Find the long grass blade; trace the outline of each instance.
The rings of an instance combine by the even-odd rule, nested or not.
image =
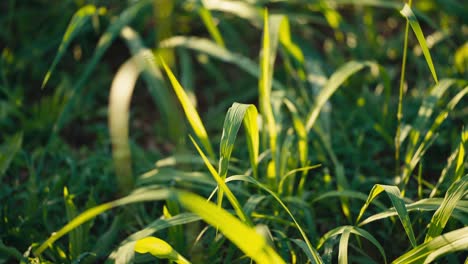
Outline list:
[[[176,263],[181,264],[190,264],[190,262],[165,241],[159,238],[155,237],[147,237],[136,241],[134,248],[135,251],[142,254],[149,253],[154,256],[160,259],[167,259]]]
[[[214,22],[211,12],[203,6],[199,8],[199,14],[202,19],[202,20],[211,36],[219,46],[224,47],[225,47],[225,43],[221,34],[218,28]],[[203,5],[204,1],[202,1]]]
[[[191,102],[188,96],[174,75],[169,67],[161,60],[165,71],[170,81],[179,101],[192,128],[197,138],[208,153],[211,159],[215,159],[216,155],[214,153],[212,146],[205,128],[197,111]]]
[[[422,244],[401,256],[391,263],[395,264],[429,263],[433,261],[438,257],[449,253],[459,251],[468,250],[468,226],[460,229],[455,230],[434,238],[430,241]]]
[[[459,180],[454,182],[448,190],[442,203],[433,216],[429,225],[429,230],[427,231],[424,243],[430,241],[441,234],[451,216],[453,211],[458,203],[462,198],[466,196],[468,189],[468,175],[465,176]]]
[[[361,209],[356,221],[358,224],[365,211],[369,205],[380,193],[385,192],[388,196],[397,212],[400,220],[410,241],[412,246],[416,247],[417,245],[411,222],[404,202],[400,196],[400,192],[398,188],[394,186],[375,184],[370,193],[366,202]]]
[[[414,14],[411,9],[411,7],[407,4],[405,4],[403,8],[400,12],[408,21],[412,28],[420,45],[422,50],[428,66],[434,79],[437,84],[438,80],[435,68],[428,48],[427,45],[424,35],[415,15]]]
[[[230,240],[248,256],[258,263],[266,264],[275,263],[285,263],[277,253],[268,244],[265,239],[252,228],[241,222],[222,208],[218,208],[215,204],[211,203],[196,195],[186,192],[179,191],[181,192],[177,192],[177,199],[182,205],[184,207],[198,215],[209,224],[217,228]]]
[[[46,85],[57,65],[65,53],[66,50],[70,44],[79,34],[84,28],[94,15],[103,15],[106,13],[106,9],[103,7],[97,8],[93,5],[85,5],[76,12],[73,16],[64,34],[56,55],[44,78],[41,87],[43,89]]]
[[[11,163],[16,155],[20,150],[22,145],[23,139],[23,134],[20,132],[7,139],[7,140],[4,144],[0,146],[0,153],[2,153],[2,155],[0,155],[0,181],[8,169],[9,168]]]

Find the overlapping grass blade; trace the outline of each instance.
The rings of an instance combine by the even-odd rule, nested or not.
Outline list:
[[[430,241],[441,234],[451,216],[453,211],[460,200],[467,195],[468,187],[468,175],[466,175],[459,180],[454,182],[448,190],[442,203],[433,216],[430,222],[428,232],[427,231],[424,243]]]
[[[20,150],[22,145],[23,139],[23,134],[24,133],[20,132],[9,138],[7,138],[7,140],[4,144],[0,146],[0,153],[3,153],[0,157],[0,181],[8,169],[11,163],[16,155]]]
[[[275,60],[279,34],[278,34],[281,21],[284,18],[280,16],[273,16],[269,18],[267,9],[264,12],[264,25],[262,47],[260,58],[259,98],[260,111],[265,125],[263,131],[266,131],[269,139],[269,147],[271,152],[272,158],[268,165],[267,176],[270,181],[275,181],[278,185],[279,177],[279,167],[277,154],[277,127],[271,103],[271,95],[273,72],[273,67]]]
[[[197,111],[191,102],[188,96],[170,69],[165,62],[161,60],[165,71],[170,81],[178,99],[193,130],[197,138],[208,153],[211,159],[215,159],[216,155],[214,153],[213,148],[209,139],[205,128]]]
[[[220,176],[215,169],[211,164],[206,156],[193,138],[190,135],[190,138],[195,147],[200,155],[203,159],[208,169],[217,183],[219,187],[219,189],[222,189],[224,193],[226,193],[227,198],[233,207],[236,212],[238,216],[241,220],[249,225],[251,225],[251,221],[249,219],[245,214],[237,199],[226,184],[225,182]]]
[[[214,42],[208,39],[196,37],[176,36],[165,40],[160,43],[160,47],[183,47],[197,51],[208,55],[224,62],[231,63],[237,66],[241,69],[258,79],[260,75],[259,70],[259,66],[255,62],[248,58],[240,54],[234,53],[218,45]],[[277,81],[273,80],[272,86],[277,89],[285,89],[283,85]]]
[[[260,9],[246,2],[242,1],[237,1],[215,0],[203,0],[204,7],[210,10],[220,11],[223,12],[230,13],[244,19],[249,21],[255,26],[260,28],[262,21],[262,13]]]
[[[190,264],[190,262],[165,241],[159,238],[155,237],[146,237],[136,241],[134,248],[135,251],[142,254],[149,253],[154,256],[160,259],[167,259],[173,262],[180,264]]]
[[[362,62],[352,61],[347,63],[341,67],[331,76],[315,99],[315,103],[313,107],[310,111],[308,115],[305,127],[306,131],[310,131],[318,117],[322,109],[325,104],[342,83],[347,80],[350,76],[364,68],[365,66],[369,66],[372,64],[369,62]]]
[[[109,260],[114,261],[118,260],[122,263],[128,263],[132,261],[134,257],[134,249],[135,241],[150,236],[159,231],[171,227],[190,223],[198,221],[202,218],[192,213],[182,213],[172,217],[168,219],[159,219],[154,221],[148,225],[144,228],[132,234],[122,242],[120,243],[119,247],[110,254]]]
[[[358,227],[352,226],[341,226],[329,231],[324,235],[323,235],[318,244],[317,248],[321,248],[327,240],[339,235],[346,235],[345,239],[340,239],[339,250],[339,263],[347,263],[347,252],[349,235],[352,233],[363,237],[369,241],[376,246],[383,258],[386,264],[386,255],[383,247],[370,233],[365,230]],[[341,260],[340,258],[341,255]]]
[[[424,35],[415,15],[414,14],[411,9],[411,7],[407,4],[405,4],[403,8],[400,12],[408,21],[415,34],[418,41],[420,45],[422,50],[428,66],[434,79],[436,83],[438,82],[438,78],[433,63]]]
[[[64,34],[56,55],[43,80],[41,88],[44,88],[48,81],[51,75],[55,69],[58,63],[65,53],[66,50],[70,44],[74,39],[84,28],[93,16],[98,15],[102,15],[106,13],[106,9],[103,7],[97,8],[93,5],[85,5],[76,12],[73,16]]]
[[[356,223],[359,223],[362,216],[369,205],[380,193],[384,192],[387,194],[391,201],[398,214],[398,216],[413,247],[416,247],[417,245],[415,237],[411,223],[405,204],[403,200],[400,196],[400,190],[395,186],[377,184],[371,189],[370,193],[366,202],[361,209],[356,221]]]
[[[438,257],[449,253],[459,251],[468,250],[468,227],[464,227],[444,234],[437,237],[428,242],[422,244],[401,256],[391,263],[395,264],[429,263],[433,261]]]
[[[271,263],[284,263],[280,256],[269,246],[265,239],[252,228],[241,222],[222,208],[218,208],[215,204],[211,203],[196,195],[186,192],[179,191],[176,195],[177,199],[182,205],[184,207],[198,215],[205,221],[211,225],[217,228],[230,240],[248,256],[258,263],[270,264]]]
[[[405,205],[408,212],[416,211],[420,212],[427,211],[436,211],[440,207],[443,200],[442,198],[431,198],[427,199],[423,199],[413,203]],[[360,222],[358,226],[362,226],[375,221],[394,216],[397,216],[398,214],[394,207],[393,207],[385,211],[378,213],[367,218]],[[468,201],[459,200],[456,204],[455,208],[454,208],[452,216],[456,218],[456,217],[464,214],[468,214]]]
[[[323,263],[321,258],[317,251],[312,245],[309,240],[305,231],[297,221],[292,213],[289,209],[280,198],[280,197],[267,187],[254,178],[252,177],[241,175],[237,175],[226,178],[226,182],[235,181],[242,181],[251,183],[255,185],[269,194],[278,202],[292,219],[296,227],[300,232],[303,239],[307,246],[306,255],[313,257],[308,259],[313,263]]]

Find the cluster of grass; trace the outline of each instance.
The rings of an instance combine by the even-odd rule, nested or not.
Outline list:
[[[0,64],[0,126],[2,133],[0,164],[0,263],[147,263],[388,263],[428,263],[434,261],[465,264],[468,247],[468,218],[467,131],[468,9],[461,1],[349,1],[234,1],[218,0],[184,1],[167,0],[113,1],[76,1],[24,2],[10,1],[0,4],[3,46]],[[46,10],[44,17],[30,18],[40,6]]]

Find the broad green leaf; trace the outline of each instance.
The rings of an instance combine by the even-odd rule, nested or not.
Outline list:
[[[429,263],[433,261],[438,257],[446,254],[458,251],[464,251],[468,250],[468,227],[464,227],[444,234],[436,237],[430,241],[422,244],[401,256],[392,262],[394,264],[398,264]]]
[[[343,66],[338,69],[329,79],[324,86],[320,91],[315,100],[315,103],[313,107],[310,111],[308,115],[305,128],[306,128],[306,131],[310,131],[318,117],[322,109],[325,104],[342,83],[347,80],[350,76],[364,68],[365,66],[369,66],[372,64],[369,62],[360,62],[352,61],[347,63]]]
[[[428,198],[430,199],[425,199],[406,205],[407,212],[418,211],[416,212],[432,211],[436,211],[440,206],[443,200],[442,198]],[[398,215],[394,207],[393,207],[385,211],[378,213],[367,218],[360,222],[358,226],[362,226],[375,221],[394,216]],[[453,212],[459,214],[459,215],[468,214],[468,201],[461,200],[457,202]]]
[[[224,193],[226,193],[227,198],[235,210],[239,218],[244,222],[245,222],[250,225],[251,223],[249,219],[245,214],[237,199],[226,184],[224,180],[220,176],[215,169],[211,164],[206,156],[198,145],[192,137],[190,135],[190,138],[195,147],[204,161],[208,169],[217,183],[219,187],[219,189],[222,189]]]
[[[112,151],[114,162],[115,170],[120,190],[123,194],[127,194],[133,187],[134,181],[132,173],[131,156],[129,141],[129,128],[128,124],[129,120],[129,109],[134,87],[140,73],[140,70],[134,58],[128,60],[120,67],[115,76],[112,83],[109,98],[109,108],[108,112],[109,128],[112,145]]]
[[[356,223],[359,223],[362,216],[367,208],[370,204],[380,193],[384,192],[387,194],[391,201],[398,214],[398,216],[413,247],[416,247],[417,245],[414,233],[412,227],[410,219],[404,202],[401,197],[399,189],[395,186],[377,184],[371,189],[370,193],[366,202],[361,209],[356,221]]]
[[[268,244],[265,239],[252,228],[241,222],[227,211],[221,208],[218,208],[215,204],[211,203],[196,195],[186,192],[181,191],[176,194],[177,199],[182,205],[184,207],[198,215],[209,224],[219,229],[222,233],[248,256],[258,263],[262,264],[279,263],[285,263],[277,253]]]
[[[233,64],[237,66],[249,74],[258,79],[260,75],[259,70],[259,66],[255,62],[244,56],[240,54],[234,53],[218,45],[214,42],[208,39],[196,37],[176,36],[165,40],[160,43],[160,47],[182,47],[200,52],[208,55],[224,62]],[[286,89],[282,84],[275,80],[273,80],[272,87],[278,89]]]
[[[433,77],[436,83],[438,82],[437,74],[436,73],[432,60],[424,35],[415,15],[414,14],[411,9],[411,7],[407,4],[405,4],[403,8],[400,12],[409,22],[413,30],[420,45],[427,63]]]
[[[6,142],[1,146],[0,147],[0,181],[8,169],[15,156],[21,148],[23,139],[23,135],[22,132],[16,134],[9,138],[6,138]]]
[[[349,234],[353,233],[362,237],[366,239],[376,246],[383,258],[386,264],[386,255],[384,249],[380,243],[370,233],[365,230],[358,227],[352,226],[342,226],[331,230],[322,236],[317,247],[319,249],[324,245],[326,241],[336,236],[341,235],[343,236],[346,232],[348,237],[345,237],[342,241],[340,238],[339,253],[342,257],[342,261],[339,260],[340,263],[347,263],[346,258],[347,260],[347,253]]]
[[[321,258],[317,251],[312,245],[309,240],[305,231],[296,220],[293,214],[280,198],[280,197],[267,187],[254,178],[252,177],[241,175],[237,175],[226,178],[226,182],[235,181],[242,181],[251,183],[255,185],[265,191],[273,197],[283,208],[286,212],[291,218],[295,224],[296,228],[298,229],[302,236],[307,246],[307,250],[306,255],[314,257],[309,259],[313,263],[323,263]]]
[[[441,234],[452,214],[458,202],[466,196],[468,188],[468,175],[466,175],[459,180],[454,182],[448,190],[442,203],[433,216],[429,225],[429,230],[427,231],[424,243],[430,241]]]
[[[167,259],[175,262],[181,264],[189,264],[190,262],[186,259],[179,253],[175,250],[165,241],[159,238],[155,237],[147,237],[136,241],[134,248],[136,252],[143,254],[145,253],[149,253],[158,258],[163,259]]]
[[[208,153],[211,158],[215,159],[215,155],[205,128],[197,111],[191,102],[189,98],[180,84],[168,66],[161,60],[165,71],[170,81],[180,103],[193,130],[197,138]]]
[[[41,88],[44,88],[48,81],[51,75],[55,69],[58,63],[65,53],[66,50],[70,44],[74,39],[83,29],[91,18],[96,15],[105,15],[106,11],[105,7],[97,8],[93,5],[85,5],[76,12],[73,16],[64,34],[56,55],[43,80]]]

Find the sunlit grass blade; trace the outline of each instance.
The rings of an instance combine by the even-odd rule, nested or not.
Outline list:
[[[219,46],[224,47],[225,47],[225,43],[221,34],[218,28],[214,22],[211,12],[203,6],[199,8],[199,14],[203,21],[207,29],[211,36]],[[203,5],[204,1],[202,1]]]
[[[297,44],[292,41],[289,20],[287,16],[285,16],[280,25],[279,34],[279,38],[280,42],[285,48],[299,63],[303,64],[304,62],[304,56],[301,49],[300,48]]]
[[[466,175],[459,180],[454,182],[448,190],[442,203],[433,216],[429,225],[429,228],[425,238],[425,242],[431,241],[435,237],[440,235],[445,227],[448,221],[452,215],[452,213],[456,206],[458,202],[466,196],[468,188],[468,175]]]
[[[66,224],[66,225],[56,232],[53,233],[45,242],[40,245],[37,249],[33,250],[34,255],[38,256],[45,250],[49,247],[57,240],[84,223],[94,218],[98,215],[113,208],[122,206],[128,204],[139,202],[159,200],[163,200],[168,198],[170,192],[166,189],[154,188],[141,188],[134,191],[129,195],[117,200],[99,205],[89,209],[85,211]]]
[[[432,211],[436,211],[440,206],[443,200],[442,198],[431,198],[427,199],[423,199],[413,203],[405,205],[408,212],[417,211],[417,212]],[[375,221],[398,215],[394,207],[371,216],[365,219],[359,223],[359,227]],[[456,218],[457,214],[458,215],[468,214],[468,201],[459,200],[456,204],[452,216]]]
[[[237,199],[226,184],[225,182],[220,176],[215,169],[211,164],[206,156],[196,142],[191,136],[190,138],[191,140],[200,155],[203,159],[208,169],[217,183],[219,187],[219,189],[222,189],[224,193],[226,193],[227,198],[233,207],[236,212],[238,216],[241,220],[249,225],[251,225],[251,221],[249,219],[245,214]]]
[[[132,261],[134,257],[134,249],[135,241],[150,236],[159,231],[167,228],[181,225],[190,223],[198,221],[202,218],[192,213],[182,213],[172,217],[168,219],[158,219],[149,224],[144,228],[132,234],[120,243],[119,247],[112,252],[109,257],[109,260],[114,261],[120,260],[124,263],[128,263]]]
[[[259,67],[255,62],[248,58],[240,54],[232,52],[218,45],[214,42],[208,39],[196,37],[176,36],[165,40],[160,43],[160,47],[182,47],[206,54],[221,61],[234,64],[249,74],[257,78],[260,78]],[[286,89],[282,84],[275,80],[273,80],[272,86],[277,89]]]
[[[102,15],[106,13],[106,9],[103,7],[97,8],[93,5],[85,5],[76,12],[73,16],[64,34],[56,55],[44,78],[42,83],[41,88],[44,88],[48,81],[51,75],[55,69],[58,63],[65,53],[66,50],[70,44],[79,34],[91,19],[94,15]]]
[[[299,231],[303,239],[307,246],[307,250],[306,254],[313,257],[312,259],[308,259],[313,263],[323,263],[321,258],[317,251],[312,245],[308,238],[306,233],[299,223],[297,221],[292,213],[289,209],[280,198],[280,197],[266,186],[259,182],[259,181],[252,177],[241,175],[232,176],[227,178],[226,182],[235,181],[242,181],[251,183],[255,185],[269,194],[280,204],[293,221],[296,227]]]
[[[273,72],[273,66],[275,62],[279,28],[282,18],[283,17],[274,16],[269,19],[268,12],[265,8],[264,15],[264,25],[262,47],[260,58],[259,98],[259,108],[266,128],[262,131],[266,131],[269,139],[269,147],[271,152],[272,158],[268,165],[267,176],[270,181],[275,181],[277,185],[279,177],[278,172],[277,141],[277,127],[271,103],[271,95]]]
[[[204,7],[210,10],[220,11],[223,12],[230,13],[244,19],[249,21],[255,26],[260,28],[262,21],[262,13],[260,9],[246,2],[242,1],[237,1],[215,0],[203,0]]]
[[[416,18],[416,17],[412,11],[410,5],[406,4],[400,12],[409,22],[413,31],[414,32],[423,52],[425,58],[428,66],[435,81],[437,84],[438,80],[437,75],[433,63],[424,35],[420,26]]]
[[[352,61],[347,63],[338,69],[330,78],[315,99],[315,103],[313,107],[310,111],[308,115],[305,127],[306,131],[310,131],[318,117],[322,109],[325,104],[333,94],[350,76],[364,68],[365,66],[369,66],[371,64],[368,62],[362,62]]]
[[[319,242],[318,248],[320,248],[324,245],[326,241],[336,236],[341,235],[346,235],[345,239],[340,239],[339,252],[339,263],[347,263],[347,252],[349,235],[352,233],[363,237],[372,243],[376,247],[386,263],[386,255],[384,249],[380,243],[370,233],[365,230],[358,227],[350,226],[341,226],[329,231],[324,235],[322,237]],[[340,256],[342,257],[340,262]]]
[[[136,241],[134,248],[136,252],[143,254],[145,253],[149,253],[154,256],[160,259],[167,259],[176,263],[181,264],[189,264],[190,262],[179,253],[170,245],[165,241],[159,238],[155,237],[147,237]]]
[[[303,122],[295,105],[289,100],[285,99],[284,102],[291,114],[294,128],[298,139],[299,162],[300,160],[301,167],[305,167],[307,165],[308,153],[307,130],[306,132],[305,126]],[[302,192],[302,187],[304,183],[299,185],[298,190],[300,192]],[[301,179],[301,183],[305,181],[305,179]],[[302,177],[303,178],[305,177],[305,173]]]
[[[80,254],[80,253],[85,251],[86,235],[88,234],[83,225],[81,225],[70,231],[69,238],[69,253],[72,259],[76,259]],[[64,191],[64,195],[65,205],[67,220],[70,221],[78,215],[77,209],[73,201],[73,195],[69,194],[68,190],[65,186]]]
[[[197,138],[208,153],[211,159],[215,159],[216,156],[214,152],[207,133],[205,128],[197,111],[191,102],[188,96],[170,69],[165,62],[161,60],[165,71],[170,81],[180,103],[193,130]]]
[[[416,247],[417,245],[415,237],[410,219],[404,202],[400,196],[400,190],[395,186],[377,184],[371,189],[370,193],[366,202],[361,209],[356,221],[356,223],[359,223],[361,218],[369,205],[380,193],[384,192],[387,194],[391,201],[398,214],[398,216],[413,247]]]
[[[452,252],[468,250],[468,227],[464,227],[444,234],[436,237],[430,241],[422,244],[401,256],[392,262],[394,264],[401,264],[424,263],[429,263],[433,261],[438,257]]]
[[[196,195],[186,192],[181,191],[177,193],[177,199],[182,205],[184,207],[198,215],[209,224],[219,229],[222,233],[248,256],[258,263],[266,264],[275,263],[284,263],[280,256],[269,246],[265,239],[252,228],[241,222],[222,208],[218,208],[215,204],[211,203]]]
[[[4,144],[0,146],[0,153],[2,153],[2,155],[0,155],[0,181],[8,169],[11,163],[16,155],[20,150],[22,145],[23,139],[23,133],[19,132],[21,133],[17,133],[10,138],[6,138],[7,140]]]
[[[128,125],[129,119],[129,111],[130,103],[136,81],[140,73],[140,70],[134,59],[130,59],[121,66],[115,76],[110,89],[108,117],[110,134],[112,145],[112,151],[114,162],[115,170],[120,190],[123,194],[127,194],[133,187],[134,181],[132,173],[131,156],[129,141],[129,129]]]
[[[255,106],[253,105],[234,103],[228,110],[224,122],[222,135],[220,145],[220,156],[218,172],[222,180],[225,180],[229,167],[229,163],[237,135],[240,127],[243,121],[246,129],[249,157],[250,155],[251,166],[254,176],[257,177],[257,167],[259,147],[259,135],[257,121],[257,111]],[[221,207],[223,195],[223,190],[219,188],[218,205]]]

